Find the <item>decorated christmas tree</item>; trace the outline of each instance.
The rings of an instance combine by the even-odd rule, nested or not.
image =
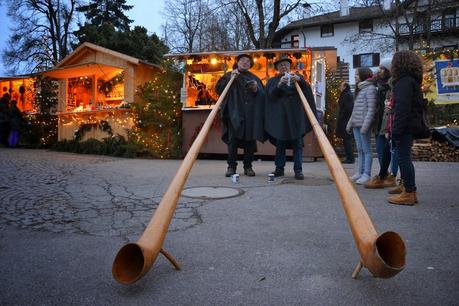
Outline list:
[[[140,101],[133,104],[135,125],[131,133],[131,140],[142,145],[148,149],[149,153],[158,158],[176,158],[181,156],[181,141],[182,137],[181,124],[181,104],[180,100],[181,74],[174,69],[169,67],[160,74],[155,75],[153,79],[138,89],[137,94]]]

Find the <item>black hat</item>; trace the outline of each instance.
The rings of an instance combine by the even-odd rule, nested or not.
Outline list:
[[[254,61],[252,57],[253,56],[251,56],[248,54],[244,54],[246,53],[242,54],[241,54],[236,57],[236,64],[241,58],[246,57],[250,59],[250,68],[253,67],[254,63]]]
[[[281,54],[283,55],[280,55],[278,59],[274,62],[274,66],[275,66],[277,70],[277,64],[281,63],[279,62],[287,61],[291,64],[292,64],[292,60],[285,54]]]

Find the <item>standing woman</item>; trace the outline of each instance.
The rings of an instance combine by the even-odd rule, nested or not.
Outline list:
[[[22,114],[20,110],[18,109],[16,100],[12,100],[11,102],[10,117],[10,133],[8,139],[8,143],[9,147],[13,148],[17,147],[18,143],[19,143],[20,131],[22,120]]]
[[[371,129],[374,118],[376,107],[376,92],[377,90],[372,79],[373,74],[371,69],[367,67],[357,68],[355,79],[356,83],[356,96],[351,117],[346,127],[346,131],[350,134],[352,132],[355,140],[358,152],[358,168],[356,173],[350,179],[358,184],[364,184],[370,180],[371,176],[372,157],[371,146]]]
[[[346,132],[346,126],[351,116],[353,109],[354,102],[354,98],[349,85],[347,82],[342,82],[340,86],[340,90],[341,92],[338,103],[339,105],[339,110],[337,122],[336,133],[337,137],[343,139],[343,144],[345,152],[346,158],[342,163],[349,164],[354,164],[354,156],[352,144],[352,135]]]
[[[413,143],[413,139],[422,138],[425,131],[423,124],[423,96],[421,88],[423,72],[423,67],[421,58],[413,51],[404,50],[395,53],[392,62],[393,92],[394,114],[391,126],[391,138],[397,149],[399,166],[404,187],[401,193],[388,198],[389,203],[403,205],[414,205],[417,201],[415,178],[415,170],[411,158],[411,150]]]

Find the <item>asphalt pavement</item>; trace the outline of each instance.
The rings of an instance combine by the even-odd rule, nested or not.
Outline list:
[[[47,151],[3,148],[0,152],[0,305],[459,305],[459,163],[415,162],[419,204],[411,207],[390,205],[386,201],[388,189],[368,190],[360,186],[356,187],[378,232],[395,231],[401,235],[407,247],[406,267],[401,273],[390,279],[375,278],[364,268],[357,279],[350,278],[359,256],[334,183],[323,160],[303,164],[306,179],[301,182],[293,180],[292,162],[287,164],[285,177],[268,183],[268,173],[274,169],[273,161],[254,161],[255,177],[246,177],[241,173],[238,184],[223,176],[227,166],[224,160],[198,160],[192,170],[185,187],[234,188],[238,191],[229,198],[181,197],[163,247],[183,266],[178,272],[160,255],[149,273],[133,285],[121,285],[114,280],[111,273],[113,259],[121,246],[139,238],[181,162],[177,160],[128,159]],[[348,173],[353,173],[353,165],[344,165]],[[376,159],[372,165],[376,174]]]

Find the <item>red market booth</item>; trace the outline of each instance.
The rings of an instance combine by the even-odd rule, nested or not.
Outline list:
[[[313,90],[317,109],[321,118],[323,117],[325,108],[325,69],[327,65],[330,70],[336,69],[336,48],[296,48],[294,49],[275,49],[232,51],[221,51],[196,53],[166,54],[165,58],[179,61],[183,68],[183,86],[181,91],[183,130],[183,152],[187,152],[218,98],[215,87],[218,80],[225,73],[231,71],[238,55],[245,53],[250,54],[254,59],[254,66],[249,70],[258,76],[265,86],[268,79],[276,75],[276,70],[273,63],[282,54],[287,54],[292,61],[292,70],[302,74],[306,80],[310,83]],[[219,154],[227,154],[227,146],[221,139],[221,122],[219,116],[217,116],[208,135],[207,140],[201,149],[200,153]],[[304,137],[304,157],[315,159],[323,155],[312,131]],[[268,142],[263,143],[257,143],[258,148],[257,155],[275,155],[275,147]],[[291,155],[291,150],[286,151]]]
[[[125,137],[134,124],[130,108],[130,104],[135,101],[135,89],[144,84],[153,77],[155,71],[160,71],[160,66],[105,48],[89,43],[83,43],[75,51],[65,58],[51,70],[45,72],[42,74],[59,80],[58,111],[58,140],[73,139],[76,132],[84,126],[91,126],[90,130],[85,133],[81,140],[85,140],[90,138],[101,139],[117,133]]]

